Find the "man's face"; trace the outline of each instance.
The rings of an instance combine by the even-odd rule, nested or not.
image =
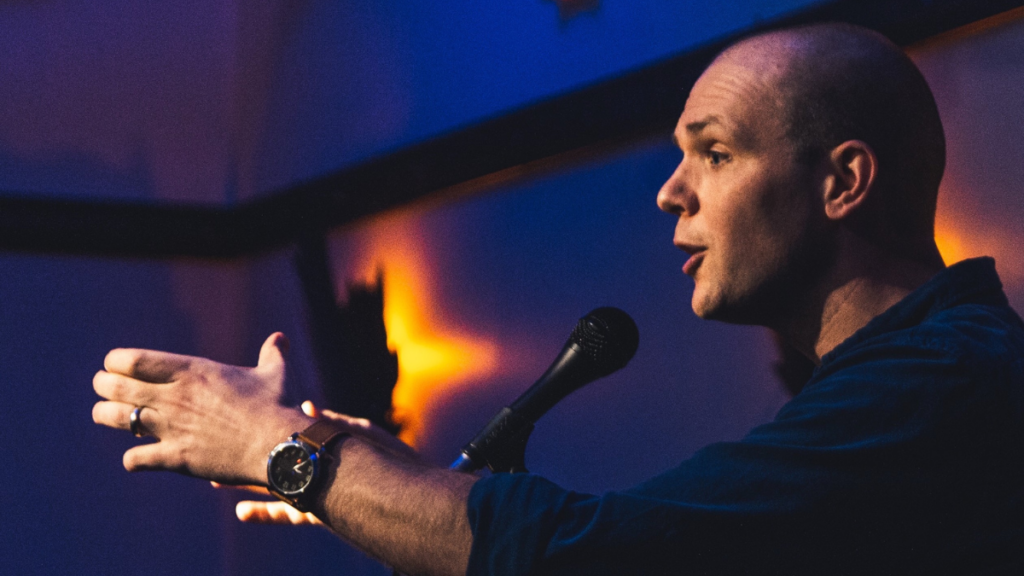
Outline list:
[[[799,163],[793,145],[788,141],[780,92],[772,87],[779,72],[779,58],[773,62],[766,54],[743,49],[720,57],[694,85],[674,135],[684,157],[658,195],[659,208],[678,216],[674,244],[691,255],[682,270],[696,281],[691,306],[699,317],[739,323],[769,324],[789,291],[805,289],[798,271],[805,268],[824,215],[811,169]]]

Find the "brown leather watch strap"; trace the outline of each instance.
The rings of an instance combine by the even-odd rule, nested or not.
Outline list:
[[[318,450],[325,446],[332,441],[348,435],[347,429],[340,423],[327,419],[320,419],[298,434],[298,439],[313,446]]]

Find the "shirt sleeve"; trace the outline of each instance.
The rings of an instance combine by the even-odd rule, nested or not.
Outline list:
[[[907,563],[936,562],[933,550],[956,546],[956,523],[967,527],[975,502],[963,498],[950,504],[951,494],[971,493],[971,483],[1000,459],[978,434],[991,437],[1009,418],[1000,411],[993,387],[978,386],[977,371],[966,369],[956,353],[917,344],[901,349],[891,341],[881,350],[863,349],[863,358],[853,358],[816,380],[781,410],[773,422],[756,428],[741,441],[711,444],[677,467],[628,490],[595,495],[570,492],[535,474],[495,474],[476,483],[469,497],[469,518],[474,537],[468,574],[754,574],[871,573],[878,558],[905,558]]]

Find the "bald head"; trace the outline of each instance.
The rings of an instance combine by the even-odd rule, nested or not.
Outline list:
[[[775,93],[787,126],[787,136],[805,162],[813,163],[847,140],[862,140],[874,150],[879,160],[875,197],[866,206],[857,223],[873,236],[885,240],[931,243],[937,192],[945,164],[945,140],[935,101],[920,71],[900,48],[876,32],[845,24],[820,24],[766,33],[747,39],[725,51],[719,58],[747,60],[771,73]]]

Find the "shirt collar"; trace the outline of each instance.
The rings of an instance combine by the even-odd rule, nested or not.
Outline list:
[[[903,299],[875,318],[825,355],[815,372],[819,371],[835,358],[865,340],[889,332],[909,328],[917,325],[929,317],[941,311],[963,303],[973,303],[993,305],[1008,305],[1007,299],[1002,290],[1002,285],[996,272],[994,259],[988,257],[981,257],[962,261],[941,271]]]

